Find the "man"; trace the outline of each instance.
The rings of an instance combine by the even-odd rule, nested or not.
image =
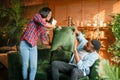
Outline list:
[[[89,41],[85,39],[81,32],[78,31],[76,27],[74,32],[78,37],[78,41],[77,40],[75,37],[74,49],[74,53],[70,60],[70,62],[68,63],[61,61],[53,61],[52,64],[52,80],[59,80],[59,72],[65,73],[69,73],[70,75],[70,80],[78,80],[78,79],[87,75],[89,75],[90,71],[90,68],[99,57],[98,53],[97,52],[100,48],[101,47],[101,43],[97,40],[96,39],[92,40]],[[79,40],[80,44],[78,44],[78,42]]]

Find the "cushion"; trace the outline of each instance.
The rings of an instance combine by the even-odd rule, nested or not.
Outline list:
[[[62,26],[62,29],[58,28],[60,27],[55,28],[53,32],[53,36],[51,48],[51,51],[53,51],[59,48],[59,47],[66,51],[68,51],[73,52],[74,40],[75,35],[73,34],[74,26],[69,27],[71,26]]]

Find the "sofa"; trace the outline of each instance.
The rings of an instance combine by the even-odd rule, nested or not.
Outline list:
[[[64,62],[69,62],[70,59],[73,52],[74,40],[73,29],[75,28],[71,27],[63,27],[62,29],[56,28],[53,33],[54,33],[52,43],[51,48],[44,48],[42,49],[38,48],[38,58],[37,71],[36,75],[35,80],[52,80],[51,77],[51,62],[55,60],[66,61]],[[8,68],[9,76],[9,80],[22,80],[22,70],[21,59],[19,54],[19,50],[18,52],[16,52],[8,54]],[[96,70],[96,65],[100,64],[98,59],[91,68],[91,72],[89,76],[86,76],[80,79],[81,80],[97,80],[99,78],[98,74]],[[60,73],[60,80],[69,80],[69,76],[65,75],[67,74]]]
[[[37,65],[38,69],[37,67],[36,79],[34,80],[51,80],[51,62],[55,60],[61,60],[67,62],[69,61],[71,55],[72,54],[68,52],[64,52],[60,50],[57,50],[52,53],[50,53],[50,49],[40,49],[42,50],[38,50],[38,67]],[[22,69],[21,60],[19,54],[19,52],[16,52],[8,54],[8,68],[9,76],[9,80],[22,80]],[[87,76],[79,80],[97,80],[99,78],[98,74],[96,70],[97,70],[96,67],[99,63],[99,60],[97,60],[91,68],[91,72],[89,76]],[[69,80],[69,77],[66,75],[61,73],[60,76],[60,80]]]
[[[36,80],[51,80],[51,62],[54,60],[62,60],[68,62],[70,58],[70,55],[72,55],[68,52],[64,52],[60,50],[57,50],[51,53],[50,54],[50,49],[38,49],[38,63],[37,67]],[[21,59],[19,53],[20,52],[16,52],[8,54],[8,68],[9,76],[9,80],[22,80],[22,70]]]

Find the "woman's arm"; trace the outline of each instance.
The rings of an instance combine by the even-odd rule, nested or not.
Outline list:
[[[51,24],[51,23],[46,22],[46,23],[45,27],[48,28],[54,28],[52,29],[56,28],[56,26]]]
[[[45,19],[42,19],[41,15],[37,14],[35,14],[34,18],[33,16],[33,21],[37,23],[38,24],[42,25],[49,29],[53,29],[57,27],[51,23],[45,21]],[[54,24],[56,24],[55,22]]]
[[[49,30],[56,28],[56,25],[57,21],[53,18],[52,18],[51,22],[47,22],[46,25],[46,29]]]
[[[46,23],[45,19],[42,19],[41,15],[39,14],[35,14],[33,18],[33,20],[36,24],[44,26]]]

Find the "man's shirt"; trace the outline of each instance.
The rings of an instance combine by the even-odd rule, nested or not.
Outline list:
[[[95,51],[91,53],[84,50],[83,51],[84,45],[89,41],[86,40],[82,34],[81,33],[78,37],[79,42],[80,40],[80,45],[79,43],[77,50],[79,54],[79,55],[81,58],[79,59],[81,59],[77,64],[74,57],[74,53],[71,59],[70,60],[69,64],[75,65],[78,69],[82,70],[84,74],[84,76],[88,75],[90,72],[90,68],[99,57],[98,53]]]
[[[42,42],[44,42],[46,39],[46,30],[44,26],[45,26],[46,22],[46,21],[43,20],[40,14],[35,14],[35,15],[30,21],[28,24],[27,28],[26,29],[22,35],[22,39],[20,40],[24,40],[27,41],[33,48],[37,43],[38,37],[40,36]]]

